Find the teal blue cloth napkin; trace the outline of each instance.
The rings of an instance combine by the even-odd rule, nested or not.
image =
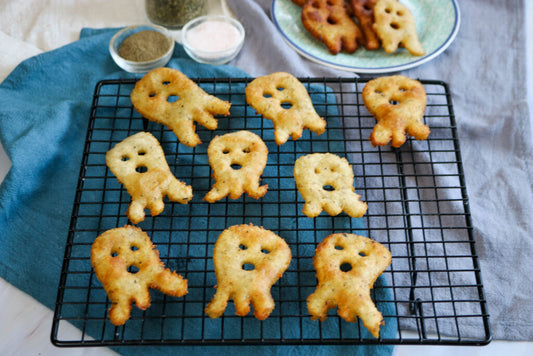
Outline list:
[[[36,56],[23,62],[10,74],[0,86],[0,139],[5,150],[12,162],[12,167],[0,188],[0,276],[18,288],[29,294],[48,307],[54,309],[56,300],[57,290],[71,216],[73,202],[95,85],[102,79],[133,78],[141,76],[123,72],[113,61],[108,52],[108,42],[117,29],[94,30],[85,28],[81,33],[80,40],[59,49]],[[394,348],[390,345],[364,346],[295,346],[191,347],[187,346],[171,347],[123,347],[114,349],[123,354],[149,353],[153,354],[182,353],[190,355],[211,352],[218,354],[228,354],[236,352],[263,354],[285,354],[290,353],[326,355],[331,354],[391,354]],[[189,59],[181,46],[177,45],[173,57],[167,66],[180,70],[190,77],[248,77],[246,72],[231,66],[214,66],[199,64]],[[396,333],[396,322],[389,322],[381,329],[383,338],[394,338]],[[382,309],[383,315],[393,315],[393,303],[385,303]],[[383,295],[379,299],[390,300],[390,295]],[[388,289],[378,289],[387,294]]]

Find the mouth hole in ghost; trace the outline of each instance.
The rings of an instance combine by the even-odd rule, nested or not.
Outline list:
[[[327,18],[327,22],[332,25],[334,25],[338,23],[337,19],[334,18],[330,16],[330,17]]]
[[[395,100],[391,100],[388,102],[392,105],[398,105],[399,103],[399,102]]]
[[[127,269],[129,273],[134,274],[138,273],[139,272],[139,268],[137,267],[138,266],[132,265],[127,268],[129,269]]]
[[[323,190],[328,191],[333,191],[336,189],[331,185],[325,185],[321,188],[323,188]]]
[[[242,167],[242,165],[236,163],[232,163],[230,167],[234,170],[240,170]]]
[[[338,250],[342,250],[345,248],[343,246],[339,245],[335,245],[335,249]]]
[[[135,171],[139,173],[144,173],[148,171],[148,168],[146,166],[140,165],[136,167]]]
[[[340,270],[344,272],[348,272],[352,269],[352,265],[350,263],[346,262],[345,262],[340,265]]]
[[[291,108],[292,107],[292,103],[288,102],[282,102],[281,105],[281,107],[287,110]]]
[[[167,102],[172,103],[173,103],[179,100],[179,96],[175,95],[171,95],[167,97]]]
[[[251,271],[255,269],[255,268],[254,264],[250,263],[245,263],[242,265],[242,269],[246,271]]]
[[[400,28],[399,24],[394,22],[393,21],[390,25],[391,28],[396,29],[396,30]]]

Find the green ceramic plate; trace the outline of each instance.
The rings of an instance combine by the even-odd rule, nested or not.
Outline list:
[[[425,56],[420,57],[412,56],[406,49],[400,49],[392,54],[388,54],[382,49],[370,51],[360,47],[354,54],[341,53],[334,55],[330,54],[324,44],[312,37],[303,26],[300,17],[302,9],[290,0],[273,0],[271,14],[273,21],[290,46],[303,56],[311,60],[333,68],[360,73],[384,73],[398,71],[418,66],[433,59],[443,52],[453,41],[456,36],[460,26],[460,11],[456,0],[400,0],[403,4],[409,8],[415,19],[419,38],[426,52]]]

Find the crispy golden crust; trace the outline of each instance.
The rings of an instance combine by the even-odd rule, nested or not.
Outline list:
[[[394,147],[400,147],[406,140],[406,133],[418,140],[426,140],[430,133],[429,126],[423,124],[422,119],[424,115],[427,99],[425,90],[423,86],[419,81],[403,76],[395,75],[396,76],[379,77],[368,82],[365,86],[362,92],[362,97],[365,104],[369,111],[378,121],[373,130],[369,138],[373,146],[380,146],[385,145],[392,140],[391,145]]]
[[[348,16],[352,16],[354,15],[353,8],[351,5],[350,0],[342,0],[344,1],[344,5],[346,9]],[[303,7],[309,0],[292,0],[292,2],[301,7]]]
[[[181,297],[187,293],[187,281],[177,274],[165,268],[159,258],[159,254],[147,234],[140,229],[132,226],[125,226],[106,231],[95,239],[91,251],[91,262],[97,277],[101,282],[112,304],[109,310],[109,319],[115,325],[122,325],[130,318],[131,305],[134,301],[138,308],[144,310],[150,307],[151,301],[149,290],[151,288],[157,289],[166,294],[172,296]],[[132,268],[138,271],[127,271]]]
[[[127,214],[131,222],[137,224],[145,219],[145,208],[149,209],[152,216],[160,214],[164,208],[163,197],[167,196],[172,201],[186,204],[191,200],[193,195],[191,187],[176,179],[170,170],[163,151],[157,139],[151,134],[147,132],[141,132],[127,138],[116,145],[106,155],[106,164],[124,186],[132,198]]]
[[[387,248],[377,242],[365,237],[346,233],[336,233],[325,238],[317,247],[313,261],[318,281],[316,291],[308,297],[307,302],[308,309],[312,320],[324,321],[327,317],[328,310],[337,307],[339,316],[349,322],[355,322],[357,317],[361,318],[363,324],[375,338],[379,337],[380,325],[384,324],[382,315],[374,304],[370,296],[370,292],[376,280],[390,264],[392,259],[391,255]]]
[[[295,77],[289,73],[281,72],[277,72],[266,76],[258,77],[248,84],[245,90],[246,100],[251,107],[266,118],[273,121],[275,141],[279,146],[287,141],[290,135],[294,141],[301,137],[304,128],[307,128],[319,135],[325,131],[326,121],[317,114],[315,110],[310,97],[304,85]],[[283,106],[289,106],[287,109]]]
[[[155,69],[145,75],[135,86],[131,94],[131,101],[136,110],[147,119],[168,126],[176,135],[181,143],[192,148],[202,142],[196,133],[194,122],[197,122],[208,129],[213,130],[219,125],[213,115],[228,115],[231,104],[207,93],[185,75],[178,70],[164,67]]]
[[[214,297],[205,309],[206,314],[211,318],[218,318],[224,313],[229,299],[232,299],[235,305],[236,315],[244,316],[250,312],[250,302],[253,307],[255,317],[260,320],[266,319],[271,313],[274,308],[275,304],[270,292],[272,285],[276,283],[288,267],[291,259],[291,252],[289,247],[283,239],[270,231],[250,224],[232,226],[222,232],[215,245],[213,259],[217,280],[216,293]]]
[[[343,211],[350,216],[356,218],[363,216],[366,212],[367,208],[367,204],[359,200],[360,195],[356,194],[353,184],[354,178],[352,167],[346,159],[330,153],[315,153],[302,156],[296,160],[294,168],[294,175],[297,188],[305,201],[303,212],[308,217],[315,217],[319,215],[323,209],[329,214],[333,216],[339,214]]]
[[[352,53],[356,51],[358,47],[358,43],[364,43],[364,38],[360,29],[350,16],[349,8],[344,0],[310,0],[302,6],[301,20],[304,27],[314,37],[325,44],[331,54],[337,54],[342,50],[348,53]]]
[[[393,53],[397,50],[399,45],[404,46],[412,55],[421,56],[425,54],[425,52],[417,34],[415,20],[412,14],[408,8],[396,0],[379,0],[374,7],[374,29],[381,40],[384,50],[388,53]]]
[[[374,22],[374,14],[373,10],[377,0],[351,0],[351,4],[355,14],[358,20],[365,39],[365,48],[369,50],[374,50],[380,48],[380,42],[379,38],[377,34],[373,28]]]
[[[249,131],[244,130],[215,137],[210,143],[208,149],[208,156],[210,165],[213,171],[213,176],[216,182],[204,198],[205,201],[212,203],[229,195],[231,199],[237,199],[245,192],[252,198],[258,199],[265,195],[268,189],[267,185],[259,185],[260,179],[267,162],[268,151],[267,147],[260,137]]]
[[[305,3],[309,0],[292,0],[292,2],[299,6],[301,6],[305,5]]]

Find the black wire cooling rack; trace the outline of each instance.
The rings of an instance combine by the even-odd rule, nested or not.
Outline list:
[[[250,78],[194,79],[207,92],[232,103],[230,117],[218,117],[219,128],[211,132],[198,125],[197,131],[203,143],[193,148],[182,145],[168,128],[142,118],[132,107],[130,95],[136,80],[109,80],[98,83],[95,92],[60,280],[51,337],[56,346],[196,345],[424,344],[483,345],[491,341],[489,319],[475,244],[453,108],[447,85],[441,81],[421,80],[429,97],[424,120],[431,128],[430,139],[423,141],[408,140],[401,148],[373,147],[368,139],[375,122],[362,103],[361,92],[366,80],[351,78],[299,78],[308,90],[318,113],[327,120],[327,131],[319,136],[306,130],[300,139],[276,146],[271,121],[263,118],[245,104],[244,89]],[[105,165],[105,153],[123,139],[139,131],[149,131],[160,141],[175,177],[193,186],[194,198],[186,205],[165,201],[165,210],[157,217],[148,217],[138,225],[151,237],[164,264],[188,279],[189,293],[183,298],[169,297],[151,289],[152,305],[144,312],[133,306],[131,316],[124,326],[116,327],[106,318],[110,303],[91,267],[90,251],[93,240],[106,230],[129,224],[125,214],[131,198]],[[305,299],[315,290],[316,282],[312,261],[316,245],[333,232],[352,232],[367,236],[385,245],[392,253],[392,263],[378,280],[371,295],[386,320],[379,338],[373,338],[360,323],[346,323],[331,310],[325,322],[310,321]],[[251,314],[243,318],[235,315],[232,300],[221,318],[213,320],[204,315],[204,308],[214,295],[216,281],[212,259],[214,243],[223,229],[232,225],[249,223],[267,228],[284,238],[291,248],[293,257],[289,268],[271,290],[276,306],[268,319],[260,322]],[[270,188],[264,198],[257,200],[244,196],[236,200],[226,199],[210,204],[201,200],[213,184],[206,153],[208,143],[214,136],[242,129],[249,130],[261,136],[269,149],[268,163],[261,179]],[[367,215],[355,220],[343,214],[333,217],[324,212],[312,220],[301,213],[303,201],[295,187],[292,171],[294,162],[299,156],[312,152],[332,152],[348,159],[354,170],[356,191],[368,205]],[[68,324],[76,326],[82,333],[73,337]]]

